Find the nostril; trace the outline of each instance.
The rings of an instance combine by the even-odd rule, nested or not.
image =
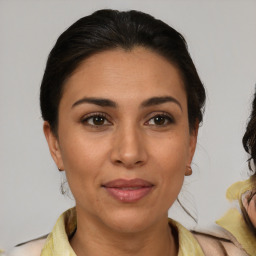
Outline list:
[[[139,166],[143,164],[143,161],[140,160],[132,163],[129,163],[124,161],[124,162],[121,160],[117,160],[114,162],[118,165],[124,165],[129,166],[127,165],[132,166]]]

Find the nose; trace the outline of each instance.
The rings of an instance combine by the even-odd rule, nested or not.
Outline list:
[[[118,129],[114,136],[114,141],[111,153],[111,160],[113,164],[122,166],[128,169],[130,169],[144,165],[147,161],[147,157],[146,142],[143,135],[140,132],[138,127],[131,127],[122,128]]]

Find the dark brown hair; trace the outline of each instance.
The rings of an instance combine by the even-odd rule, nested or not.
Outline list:
[[[248,164],[249,168],[252,172],[255,177],[256,175],[255,171],[256,161],[256,93],[255,91],[254,98],[252,104],[251,114],[250,115],[249,120],[247,124],[246,131],[243,137],[242,142],[245,150],[249,155]]]
[[[65,82],[72,74],[82,61],[94,54],[111,49],[120,48],[127,50],[131,50],[137,46],[141,46],[153,50],[168,60],[178,68],[184,81],[187,96],[189,123],[191,129],[195,128],[197,124],[201,122],[204,108],[205,98],[205,90],[188,51],[186,42],[182,35],[174,29],[163,22],[147,14],[137,11],[133,11],[122,12],[114,10],[100,10],[90,15],[82,18],[76,22],[61,34],[49,55],[41,85],[40,99],[41,111],[43,119],[49,122],[52,130],[57,134],[58,118],[58,109],[62,94]]]
[[[248,164],[249,168],[252,173],[251,179],[254,184],[255,182],[255,188],[256,186],[256,172],[255,168],[256,164],[256,92],[255,90],[254,98],[252,102],[252,107],[251,112],[248,123],[247,124],[246,131],[243,137],[242,142],[245,150],[249,155]],[[246,210],[243,205],[241,207],[244,218],[251,231],[252,231],[255,236],[256,234],[256,227],[254,227],[250,219]],[[251,195],[248,200],[248,204],[249,204],[255,194],[255,193],[251,192]]]

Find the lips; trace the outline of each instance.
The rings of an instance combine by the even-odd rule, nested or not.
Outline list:
[[[110,195],[115,199],[122,202],[126,202],[128,203],[135,202],[140,200],[146,196],[151,192],[153,188],[153,184],[149,182],[142,179],[136,179],[128,180],[122,179],[118,179],[105,183],[103,186]]]

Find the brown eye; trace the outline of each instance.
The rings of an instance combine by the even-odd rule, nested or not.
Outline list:
[[[156,116],[154,119],[154,123],[157,125],[164,125],[166,121],[166,117],[160,116]]]
[[[105,121],[105,118],[101,116],[96,116],[91,118],[92,120],[93,125],[103,125]]]
[[[93,115],[92,115],[83,119],[82,122],[83,124],[93,126],[103,126],[112,124],[107,120],[107,118],[105,116],[97,114]]]
[[[165,115],[156,115],[147,122],[148,125],[161,126],[163,126],[173,123],[173,119],[169,116]]]

